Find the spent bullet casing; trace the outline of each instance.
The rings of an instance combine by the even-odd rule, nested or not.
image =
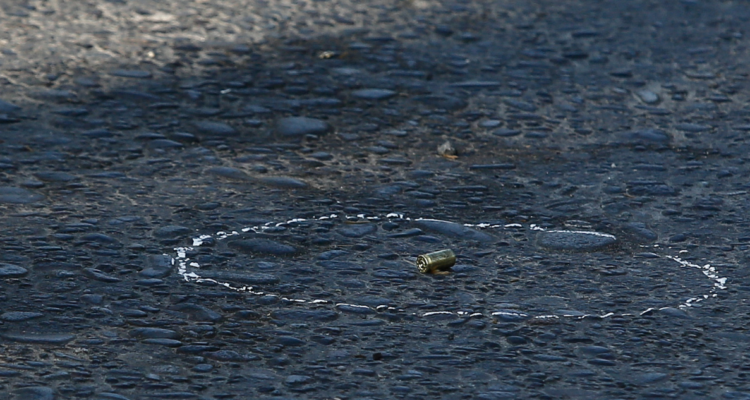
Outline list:
[[[416,262],[419,271],[423,273],[434,272],[447,269],[453,266],[456,261],[456,257],[453,251],[448,249],[438,251],[418,256]]]

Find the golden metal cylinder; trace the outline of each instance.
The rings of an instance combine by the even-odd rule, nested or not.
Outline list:
[[[445,270],[453,266],[456,261],[456,257],[453,251],[448,249],[438,251],[418,256],[416,262],[416,264],[420,272],[425,273],[434,273],[437,271]]]

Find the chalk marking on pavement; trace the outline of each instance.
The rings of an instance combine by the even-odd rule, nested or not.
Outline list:
[[[210,278],[202,277],[197,271],[201,270],[200,264],[190,259],[186,254],[201,246],[209,239],[224,240],[250,231],[261,233],[268,229],[299,222],[331,220],[339,218],[339,214],[331,214],[315,218],[296,218],[281,222],[268,222],[262,225],[244,228],[239,231],[233,231],[229,232],[221,231],[213,235],[201,235],[192,239],[193,246],[173,248],[177,257],[170,256],[172,265],[177,265],[177,272],[185,281],[200,283],[206,282],[216,284],[232,290],[258,296],[277,296],[280,300],[294,303],[325,304],[332,304],[336,307],[342,305],[358,308],[380,311],[385,310],[399,310],[387,305],[370,306],[344,303],[334,303],[328,300],[318,299],[298,299],[282,297],[274,293],[259,291],[255,291],[252,286],[237,286]],[[718,297],[717,290],[726,290],[728,278],[720,276],[716,268],[708,264],[702,266],[688,262],[677,256],[666,255],[662,257],[675,261],[685,268],[695,268],[701,270],[705,276],[714,283],[709,293],[688,299],[677,307],[684,310],[710,298]],[[533,316],[521,311],[507,310],[492,312],[489,316],[496,317],[504,316],[525,319],[532,319],[540,320],[564,317],[576,319],[593,318],[601,319],[617,316],[643,316],[655,311],[671,308],[672,307],[661,307],[659,308],[649,308],[637,314],[625,313],[621,314],[607,313],[599,315],[595,314],[573,315],[564,314],[560,315],[543,315]],[[384,219],[399,219],[407,221],[426,221],[451,222],[442,220],[427,218],[414,218],[406,217],[400,213],[389,213],[383,217],[358,214],[355,218],[376,221]],[[616,239],[614,235],[594,231],[562,230],[548,230],[535,224],[529,224],[529,230],[557,233],[574,233],[591,235]],[[480,318],[486,316],[482,313],[462,311],[431,311],[420,314],[420,318],[435,315],[455,315],[459,317]],[[523,225],[515,223],[502,225],[498,224],[480,223],[476,224],[464,223],[463,226],[484,229],[523,229]],[[344,220],[356,220],[344,215]],[[680,254],[688,251],[681,249]],[[188,266],[194,269],[188,272]]]

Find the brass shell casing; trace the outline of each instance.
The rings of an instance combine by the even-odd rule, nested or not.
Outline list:
[[[453,266],[456,261],[456,257],[453,251],[448,249],[417,256],[416,264],[420,272],[425,273],[434,273],[437,271],[445,270]]]

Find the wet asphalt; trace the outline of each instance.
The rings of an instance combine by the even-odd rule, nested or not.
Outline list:
[[[0,395],[14,400],[233,399],[750,399],[748,245],[750,122],[748,80],[750,4],[728,1],[435,1],[259,0],[175,1],[119,0],[33,1],[0,3],[0,336]],[[437,274],[420,273],[415,263],[419,255],[445,249],[455,252],[456,265]]]

